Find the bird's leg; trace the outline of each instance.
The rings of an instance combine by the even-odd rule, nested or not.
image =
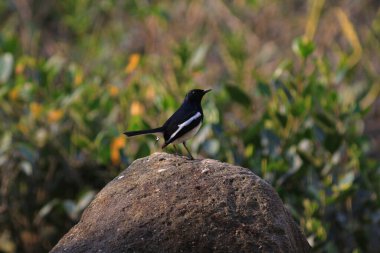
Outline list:
[[[176,145],[174,143],[173,146],[175,151],[175,155],[178,155],[178,151]]]
[[[188,153],[190,157],[188,157],[192,160],[194,160],[194,159],[191,153],[187,147],[185,142],[183,142],[183,144]]]

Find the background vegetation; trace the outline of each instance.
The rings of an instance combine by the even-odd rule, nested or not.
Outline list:
[[[214,89],[204,100],[206,123],[191,143],[192,150],[199,157],[208,157],[247,167],[272,184],[301,226],[315,252],[376,252],[380,247],[380,165],[374,142],[379,124],[373,111],[369,125],[365,118],[372,110],[380,89],[378,76],[380,67],[380,4],[377,0],[305,1],[298,0],[170,1],[74,0],[56,1],[33,0],[4,0],[0,5],[0,252],[42,252],[50,250],[67,230],[77,222],[82,211],[101,188],[134,160],[161,150],[153,135],[128,139],[121,135],[122,131],[159,126],[178,107],[187,91],[195,87]],[[366,129],[372,129],[367,136]]]

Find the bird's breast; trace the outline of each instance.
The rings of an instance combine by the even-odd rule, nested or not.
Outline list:
[[[202,121],[200,121],[200,123],[195,127],[191,130],[186,133],[178,138],[171,143],[175,144],[181,143],[193,137],[199,130],[202,124]]]

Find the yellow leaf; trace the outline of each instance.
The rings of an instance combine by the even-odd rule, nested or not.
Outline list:
[[[34,118],[38,118],[40,115],[42,111],[42,107],[41,104],[40,104],[36,102],[32,102],[30,105],[30,109],[31,113]]]
[[[113,164],[119,164],[121,160],[119,151],[124,147],[125,147],[126,141],[125,137],[123,135],[117,136],[119,137],[114,138],[111,144],[111,151],[110,149],[111,156],[111,160]]]
[[[307,21],[306,26],[304,37],[306,39],[308,39],[308,41],[312,41],[314,37],[320,18],[320,16],[322,9],[324,5],[325,0],[314,0],[311,4],[310,13]]]
[[[63,111],[59,109],[55,109],[57,110],[53,110],[49,111],[48,116],[48,120],[51,124],[52,123],[59,121],[63,116]]]
[[[128,74],[132,73],[135,70],[139,63],[140,59],[140,55],[135,53],[136,54],[132,54],[129,58],[129,62],[125,69],[125,72]]]
[[[358,63],[362,55],[362,47],[354,27],[353,25],[346,14],[342,9],[336,7],[335,12],[336,14],[341,27],[344,35],[351,45],[353,49],[353,53],[349,56],[348,63],[349,66],[351,67]]]
[[[25,124],[24,124],[20,122],[17,124],[17,128],[25,135],[28,134],[28,129]]]
[[[146,91],[146,99],[151,101],[155,98],[156,94],[156,93],[153,87],[148,87],[148,89]]]
[[[82,84],[83,80],[83,74],[81,73],[77,73],[75,76],[74,80],[74,84],[77,86],[81,84]]]
[[[119,93],[119,89],[118,87],[114,85],[110,85],[108,88],[108,91],[109,93],[112,97],[116,97]]]
[[[380,83],[375,83],[375,85],[374,83],[365,97],[364,97],[360,103],[360,105],[362,109],[366,109],[370,107],[376,100],[379,97],[380,93]]]
[[[136,116],[138,116],[144,113],[144,111],[145,111],[143,106],[140,102],[136,101],[132,102],[130,110],[131,115]]]
[[[120,136],[114,139],[114,145],[119,148],[123,148],[125,146],[126,142],[125,136],[124,135],[120,135]]]
[[[18,99],[19,95],[19,89],[17,88],[13,88],[10,92],[10,93],[9,95],[11,100],[14,101]]]
[[[25,68],[25,65],[22,63],[18,63],[15,68],[15,72],[17,75],[22,74]]]

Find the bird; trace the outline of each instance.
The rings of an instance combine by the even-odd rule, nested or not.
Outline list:
[[[140,135],[149,134],[161,134],[165,141],[162,147],[163,149],[170,144],[173,144],[176,153],[177,155],[177,149],[176,144],[182,143],[188,153],[191,160],[195,159],[194,158],[191,153],[186,144],[186,141],[191,138],[197,133],[200,128],[202,124],[204,115],[201,104],[202,99],[205,94],[211,91],[211,89],[204,90],[200,89],[193,89],[188,92],[185,97],[181,105],[167,121],[160,127],[151,129],[134,131],[128,131],[123,133],[129,137]]]

